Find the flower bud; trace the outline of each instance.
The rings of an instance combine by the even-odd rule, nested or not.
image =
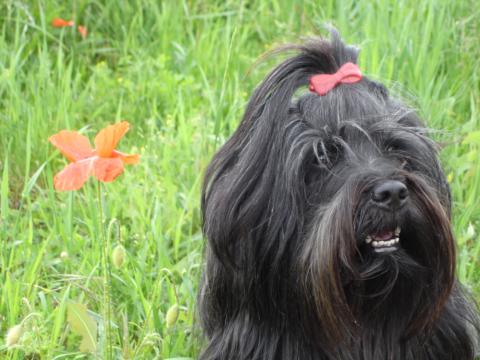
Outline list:
[[[13,346],[17,344],[20,339],[21,336],[23,331],[22,326],[21,324],[14,326],[8,330],[6,337],[6,347],[8,348]]]
[[[167,328],[168,328],[174,325],[176,322],[178,318],[179,314],[179,308],[177,304],[175,304],[169,308],[166,314],[166,322]]]
[[[126,252],[124,247],[121,245],[117,245],[114,249],[112,253],[112,262],[113,264],[117,269],[122,267],[125,261]]]
[[[473,238],[475,235],[475,230],[472,224],[473,223],[469,223],[468,228],[467,226],[466,237],[468,240]]]

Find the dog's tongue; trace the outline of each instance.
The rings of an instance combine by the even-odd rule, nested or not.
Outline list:
[[[386,231],[381,231],[372,236],[376,240],[385,241],[390,239],[393,238],[393,231],[389,230],[384,230]]]

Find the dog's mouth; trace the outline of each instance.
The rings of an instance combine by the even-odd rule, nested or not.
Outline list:
[[[400,236],[401,231],[400,227],[396,227],[395,229],[383,230],[371,234],[366,237],[365,242],[371,246],[375,252],[379,253],[386,252],[391,252],[396,250],[399,248]]]

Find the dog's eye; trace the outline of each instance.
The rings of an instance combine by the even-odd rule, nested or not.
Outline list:
[[[317,159],[318,163],[323,165],[328,166],[329,162],[329,161],[328,157],[324,154],[320,155]]]
[[[409,170],[410,168],[410,159],[404,154],[401,153],[403,152],[398,152],[398,150],[395,154],[395,158],[400,162],[400,169]],[[389,152],[393,152],[393,149],[392,151]]]
[[[322,167],[325,167],[330,168],[335,158],[335,151],[332,149],[327,149],[327,147],[322,143],[315,147],[314,148],[314,159],[313,161],[318,165]]]
[[[385,145],[385,152],[389,153],[396,152],[400,150],[401,150],[401,146],[395,142],[391,141]]]
[[[329,162],[329,161],[328,157],[325,154],[321,153],[315,153],[315,154],[313,158],[313,163],[320,166],[328,166]]]
[[[400,168],[403,169],[408,170],[410,167],[410,158],[409,158],[407,153],[395,144],[389,143],[385,148],[385,152],[390,155],[392,156],[399,161],[400,161]]]

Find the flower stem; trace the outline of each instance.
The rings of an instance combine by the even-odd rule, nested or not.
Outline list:
[[[110,263],[108,257],[109,241],[106,235],[103,210],[102,193],[101,183],[97,181],[97,194],[99,211],[100,229],[101,235],[100,233],[101,242],[100,240],[101,261],[103,276],[102,278],[103,282],[103,313],[105,337],[106,344],[105,351],[105,358],[109,360],[113,358],[112,349],[111,326],[111,313],[110,284],[111,274]]]

